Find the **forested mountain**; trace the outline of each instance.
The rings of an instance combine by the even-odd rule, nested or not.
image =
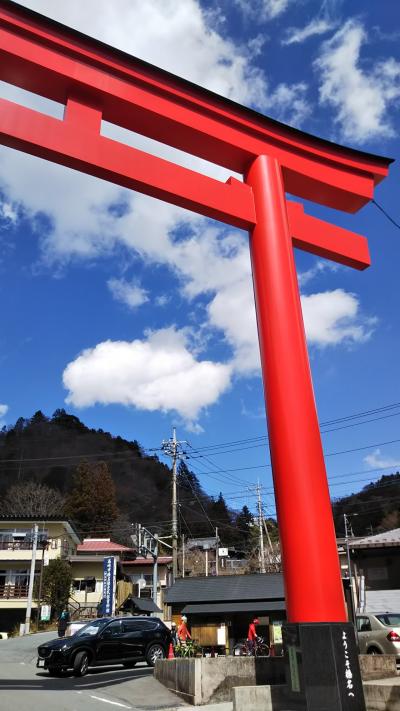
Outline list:
[[[336,500],[333,504],[333,509],[337,536],[344,536],[344,514],[351,515],[348,521],[355,536],[364,536],[395,528],[400,527],[400,472],[384,475],[378,480],[365,486],[361,491]]]
[[[74,520],[83,535],[112,535],[115,540],[125,541],[129,532],[129,524],[138,522],[161,533],[171,533],[171,470],[154,455],[146,455],[136,440],[130,442],[100,430],[88,429],[78,418],[59,409],[49,418],[39,411],[29,419],[20,418],[14,426],[4,427],[0,434],[0,495],[2,502],[0,511],[14,515],[62,513]],[[249,540],[252,517],[246,506],[240,513],[229,510],[222,495],[215,499],[206,494],[195,474],[181,460],[177,474],[180,531],[191,536],[212,536],[218,526],[220,537],[224,544],[235,545],[243,552]]]
[[[76,523],[82,535],[112,536],[116,540],[129,543],[130,524],[138,522],[165,536],[171,532],[171,470],[154,455],[147,455],[136,440],[130,442],[100,430],[89,429],[78,418],[59,409],[49,418],[39,411],[29,419],[20,418],[14,426],[4,427],[0,434],[0,514],[40,516],[66,514]],[[258,534],[250,511],[245,505],[241,511],[234,511],[228,507],[222,494],[214,498],[207,494],[190,468],[190,461],[180,461],[177,474],[180,531],[187,536],[213,536],[217,527],[222,545],[235,546],[239,555],[247,556],[257,545]],[[337,536],[344,535],[343,514],[358,514],[350,519],[354,535],[365,535],[400,526],[400,474],[396,472],[366,486],[359,492],[334,501],[333,508]],[[276,523],[269,518],[269,532],[273,541],[277,539]],[[293,504],[293,516],[297,512]]]

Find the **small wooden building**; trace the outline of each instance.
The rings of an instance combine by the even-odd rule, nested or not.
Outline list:
[[[195,577],[178,579],[167,591],[164,599],[166,607],[164,614],[166,620],[174,621],[178,624],[182,613],[188,617],[188,625],[193,637],[203,647],[218,647],[220,651],[224,648],[228,654],[237,642],[246,638],[249,624],[255,616],[260,620],[259,634],[265,638],[269,644],[274,646],[276,653],[280,653],[280,632],[281,624],[286,618],[283,582],[283,577],[281,573],[261,574]]]

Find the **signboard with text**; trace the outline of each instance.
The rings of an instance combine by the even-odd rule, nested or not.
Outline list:
[[[103,565],[103,589],[102,612],[103,616],[112,616],[115,612],[115,596],[116,568],[115,559],[112,555],[104,558]]]

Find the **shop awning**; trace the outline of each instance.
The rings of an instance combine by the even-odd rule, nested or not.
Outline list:
[[[213,614],[236,613],[241,613],[254,612],[266,614],[269,612],[278,610],[283,612],[285,609],[285,600],[275,601],[238,602],[214,603],[188,604],[182,609],[182,614],[188,614],[192,615],[197,614]]]

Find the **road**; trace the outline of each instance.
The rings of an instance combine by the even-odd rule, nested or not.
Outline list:
[[[120,667],[105,667],[93,669],[83,678],[76,678],[70,675],[60,678],[52,678],[42,669],[36,669],[36,650],[38,645],[55,637],[54,632],[29,635],[28,637],[0,640],[0,711],[95,711],[107,711],[129,709],[133,711],[156,711],[167,710],[174,711],[188,706],[157,682],[153,677],[153,671],[144,663],[140,663],[133,669],[128,670]]]

